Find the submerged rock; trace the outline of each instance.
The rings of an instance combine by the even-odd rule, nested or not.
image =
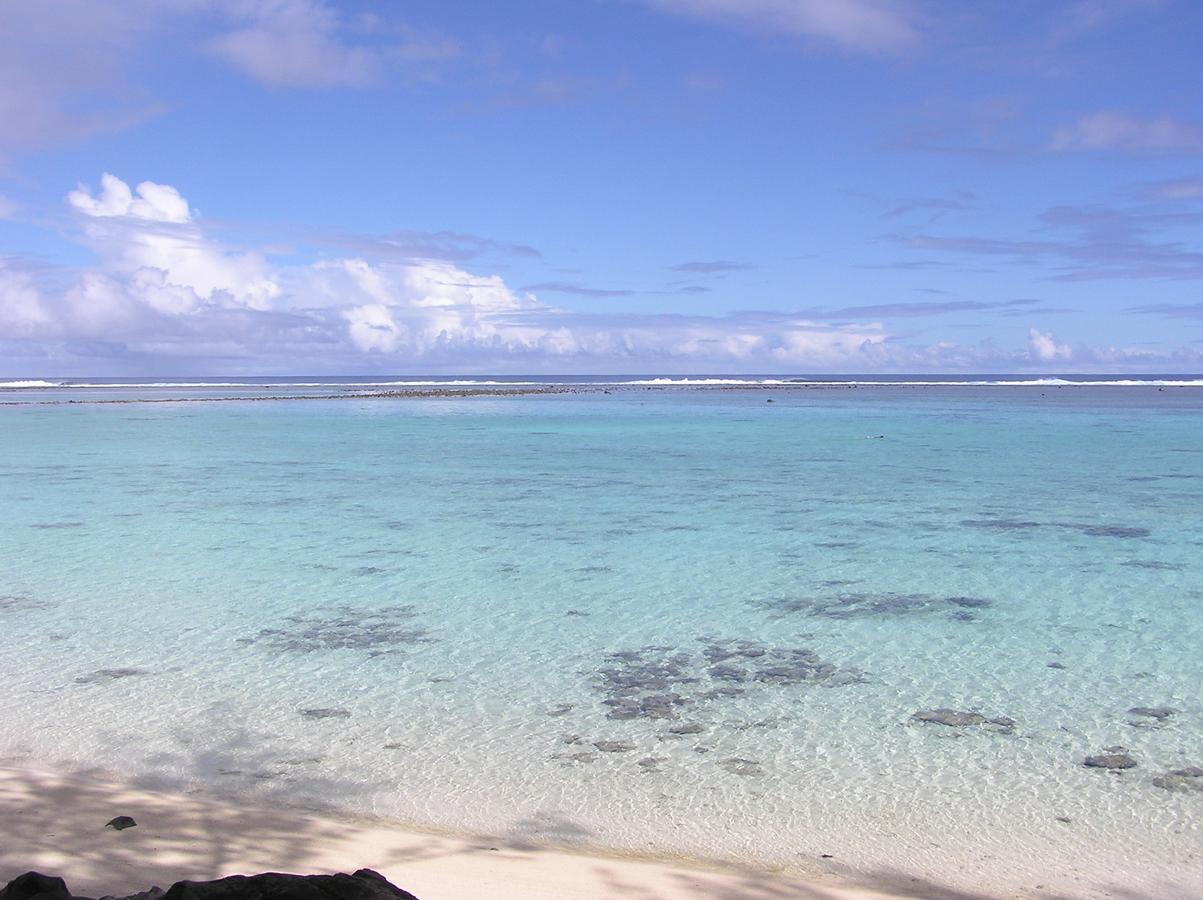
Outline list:
[[[635,745],[624,741],[601,740],[593,742],[593,746],[601,752],[608,753],[616,753],[629,752],[635,750]]]
[[[138,823],[130,816],[121,815],[114,818],[107,822],[105,827],[109,827],[119,831],[129,828],[135,827]]]
[[[99,683],[132,677],[150,674],[148,670],[130,667],[128,668],[112,668],[100,669],[87,675],[79,676],[75,679],[75,683],[84,684]]]
[[[1125,538],[1141,538],[1148,537],[1151,533],[1149,529],[1142,527],[1065,523],[1060,526],[1076,530],[1081,533],[1090,536]]]
[[[986,717],[976,712],[967,712],[944,708],[937,708],[933,709],[920,710],[912,714],[912,718],[922,722],[935,723],[951,727],[965,727],[983,724],[987,721]]]
[[[744,669],[729,665],[716,665],[706,670],[712,679],[723,681],[738,682],[746,681],[747,673]]]
[[[338,650],[361,650],[379,654],[407,646],[431,641],[428,629],[413,623],[418,614],[413,606],[397,605],[377,609],[348,606],[340,606],[324,610],[313,616],[292,615],[284,618],[282,627],[262,630],[254,637],[242,639],[244,643],[259,643],[279,652],[307,653]]]
[[[983,598],[963,596],[946,598],[948,603],[967,609],[976,608],[986,608],[992,605],[991,601]]]
[[[1114,752],[1088,756],[1083,761],[1084,766],[1090,768],[1097,768],[1109,770],[1121,770],[1135,768],[1138,764],[1136,760],[1127,753]]]
[[[1007,716],[988,717],[978,712],[957,710],[945,708],[935,708],[920,710],[912,714],[912,719],[926,723],[932,723],[954,728],[980,727],[986,730],[1004,734],[1011,734],[1016,724],[1015,720]]]
[[[41,609],[45,608],[49,605],[42,601],[35,600],[26,596],[12,595],[0,595],[0,613],[10,612],[19,612],[28,610]]]
[[[553,754],[551,758],[557,760],[574,763],[588,763],[597,760],[597,754],[592,752],[585,751],[574,753],[561,753]]]
[[[300,710],[301,715],[310,718],[316,719],[339,718],[347,718],[351,716],[351,712],[343,708],[313,708]]]
[[[1130,715],[1154,719],[1160,722],[1165,720],[1180,711],[1170,707],[1134,707],[1127,710]]]
[[[758,761],[742,758],[730,758],[720,762],[720,766],[729,773],[744,777],[758,777],[764,774]]]
[[[990,517],[988,518],[963,520],[959,523],[963,527],[1002,531],[1018,531],[1032,529],[1040,527],[1042,523],[1034,521]]]
[[[1196,791],[1203,792],[1203,768],[1191,766],[1174,770],[1153,779],[1153,785],[1166,790],[1177,792],[1189,792]]]

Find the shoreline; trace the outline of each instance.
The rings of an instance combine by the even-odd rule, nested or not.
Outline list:
[[[664,858],[537,845],[521,839],[438,832],[401,823],[297,806],[254,806],[214,794],[157,789],[96,772],[64,773],[37,766],[0,765],[0,819],[6,824],[0,847],[0,885],[31,869],[63,877],[74,892],[90,896],[131,894],[184,879],[209,880],[229,875],[277,871],[316,875],[369,867],[423,900],[456,900],[487,896],[496,900],[579,900],[618,896],[663,900],[768,900],[792,896],[812,900],[885,900],[889,898],[947,897],[951,900],[987,900],[1002,894],[969,894],[894,872],[871,880],[845,874],[739,868],[683,858]],[[119,832],[103,826],[116,815],[131,815],[139,825]]]

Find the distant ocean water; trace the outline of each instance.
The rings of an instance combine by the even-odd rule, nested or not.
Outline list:
[[[756,378],[56,380],[0,384],[0,501],[6,532],[0,547],[0,758],[83,766],[274,800],[318,802],[418,823],[561,843],[930,879],[967,890],[995,884],[1009,893],[1186,897],[1203,894],[1203,779],[1170,774],[1203,764],[1203,380],[1190,376],[1036,379]],[[529,388],[549,385],[586,388],[579,393],[400,399],[370,396],[288,403],[60,404],[46,401],[283,396],[421,388]],[[1113,772],[1081,765],[1088,754],[1129,754],[1137,767]]]

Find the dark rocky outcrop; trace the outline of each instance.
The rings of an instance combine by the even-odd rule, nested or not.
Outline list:
[[[71,896],[63,879],[44,875],[38,872],[30,871],[12,880],[0,891],[0,900],[70,900]]]
[[[157,888],[125,898],[104,898],[104,900],[210,900],[419,900],[414,895],[393,885],[379,874],[369,869],[360,869],[353,874],[315,875],[307,876],[277,873],[267,873],[250,876],[236,875],[208,882],[179,881],[164,892]],[[29,872],[16,878],[0,891],[0,900],[85,900],[71,895],[63,879]]]
[[[164,900],[418,900],[415,896],[394,886],[378,873],[368,869],[360,869],[352,875],[343,874],[302,876],[289,874],[269,873],[252,876],[234,876],[207,882],[180,881],[175,884],[165,894]]]
[[[1102,754],[1087,756],[1083,762],[1084,767],[1112,770],[1120,770],[1134,768],[1138,765],[1136,760],[1127,753],[1119,752],[1109,752]]]

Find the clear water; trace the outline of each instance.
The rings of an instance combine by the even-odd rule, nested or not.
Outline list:
[[[858,390],[640,390],[500,398],[7,406],[0,409],[0,678],[0,758],[110,769],[148,781],[342,808],[429,825],[556,843],[927,879],[966,889],[992,885],[1007,893],[1173,897],[1203,895],[1203,779],[1155,784],[1169,770],[1203,763],[1203,391],[1191,387],[875,387]],[[1015,720],[954,727],[912,719],[923,708],[948,708]],[[1139,764],[1121,774],[1083,767],[1083,757],[1121,745]],[[1131,707],[1173,707],[1163,720],[1128,713]]]

